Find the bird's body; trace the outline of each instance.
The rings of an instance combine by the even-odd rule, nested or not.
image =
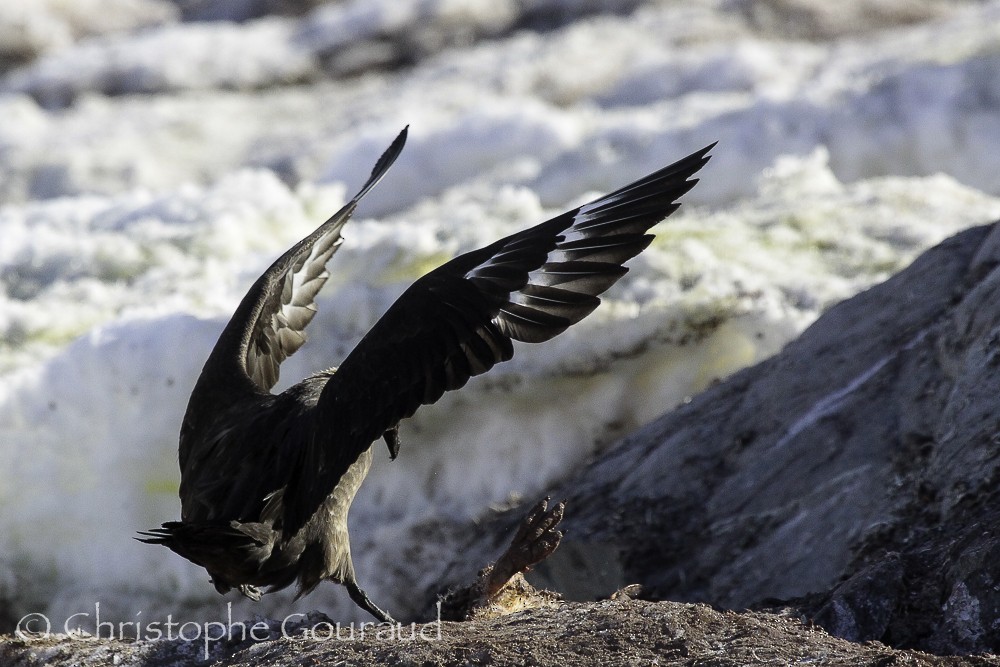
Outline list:
[[[345,584],[354,602],[383,621],[391,617],[372,603],[356,581],[347,529],[348,510],[370,467],[375,443],[382,436],[393,459],[400,448],[397,433],[399,421],[513,355],[512,339],[535,343],[550,339],[594,310],[602,293],[628,270],[621,264],[645,249],[652,237],[645,231],[678,208],[674,200],[697,183],[691,176],[707,162],[710,146],[614,193],[527,230],[453,259],[412,284],[337,368],[319,372],[279,394],[271,394],[280,363],[304,343],[303,331],[315,313],[314,297],[328,277],[324,266],[341,242],[340,232],[361,199],[383,176],[403,148],[405,129],[380,159],[362,190],[340,211],[279,258],[253,285],[220,337],[192,393],[179,438],[181,519],[144,534],[144,541],[162,544],[207,569],[220,593],[235,588],[248,597],[259,599],[261,585],[278,590],[297,582],[301,596],[326,579]]]

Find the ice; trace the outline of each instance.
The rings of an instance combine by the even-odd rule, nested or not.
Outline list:
[[[30,60],[44,53],[68,48],[79,39],[95,35],[126,32],[163,24],[177,19],[179,14],[174,4],[164,0],[80,0],[70,3],[59,0],[6,0],[0,7],[0,51],[4,60],[18,62]]]
[[[390,464],[383,447],[351,513],[358,576],[377,602],[392,609],[413,583],[380,576],[379,566],[413,548],[415,526],[435,515],[467,520],[520,497],[531,498],[598,450],[730,373],[773,354],[828,307],[903,268],[916,254],[960,229],[1000,218],[999,144],[1000,3],[923,3],[909,15],[893,4],[863,28],[819,11],[785,16],[791,38],[774,29],[775,19],[723,1],[499,3],[481,1],[300,3],[300,10],[249,16],[239,3],[219,4],[215,22],[185,21],[172,3],[117,0],[113,3],[15,3],[0,9],[0,34],[22,35],[0,58],[0,512],[0,597],[14,619],[31,610],[65,617],[100,602],[108,618],[132,618],[138,610],[205,610],[225,606],[201,568],[130,537],[178,516],[177,431],[194,380],[222,327],[251,282],[278,254],[323,221],[365,180],[376,158],[405,124],[411,128],[404,154],[347,225],[305,347],[283,365],[279,389],[340,361],[408,283],[443,261],[590,200],[719,139],[697,186],[594,314],[547,344],[517,346],[515,357],[404,422],[400,458]],[[237,604],[235,613],[277,613],[318,607],[347,620],[358,612],[332,584],[292,607],[287,594]],[[863,3],[844,3],[851,17],[863,15]]]
[[[98,91],[104,93],[143,93],[213,88],[242,89],[292,83],[313,77],[317,72],[310,54],[297,47],[292,39],[293,26],[280,19],[261,19],[248,26],[237,26],[223,22],[166,26],[159,30],[126,35],[91,39],[45,57],[37,65],[9,75],[7,89],[11,92],[30,92],[44,106],[56,107],[71,104],[83,91]]]

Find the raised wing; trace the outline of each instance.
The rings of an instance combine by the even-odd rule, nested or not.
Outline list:
[[[692,176],[706,164],[712,145],[612,193],[534,227],[458,257],[422,277],[409,287],[365,336],[330,379],[320,395],[314,432],[290,481],[285,499],[284,527],[287,534],[302,526],[332,489],[348,466],[377,438],[423,404],[435,403],[446,390],[459,389],[472,377],[513,356],[512,341],[539,342],[550,339],[592,312],[600,302],[599,296],[628,271],[622,264],[642,251],[654,238],[645,232],[679,208],[676,200],[696,184]]]
[[[316,312],[315,297],[328,278],[326,264],[342,242],[341,230],[356,208],[359,202],[384,175],[399,155],[405,143],[407,132],[405,127],[377,162],[368,180],[361,189],[346,205],[310,234],[277,259],[257,280],[246,295],[225,329],[205,366],[205,374],[211,376],[213,382],[228,382],[230,386],[242,380],[249,380],[256,389],[266,392],[278,381],[280,364],[301,347],[306,340],[304,330]]]

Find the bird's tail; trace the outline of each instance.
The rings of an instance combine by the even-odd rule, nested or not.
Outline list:
[[[209,521],[179,522],[165,522],[161,527],[146,531],[140,531],[135,539],[143,543],[163,545],[189,560],[206,568],[211,572],[231,568],[234,562],[257,563],[265,561],[274,543],[274,531],[270,527],[255,523],[242,523],[235,521]]]

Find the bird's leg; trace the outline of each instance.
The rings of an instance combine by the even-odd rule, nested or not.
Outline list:
[[[357,605],[371,614],[381,622],[395,624],[396,622],[388,613],[377,606],[370,600],[365,592],[354,582],[349,583],[345,582],[344,584],[348,591],[351,598]]]
[[[383,437],[389,450],[391,460],[393,460],[397,457],[400,446],[399,431],[399,424],[397,424],[383,433]]]

